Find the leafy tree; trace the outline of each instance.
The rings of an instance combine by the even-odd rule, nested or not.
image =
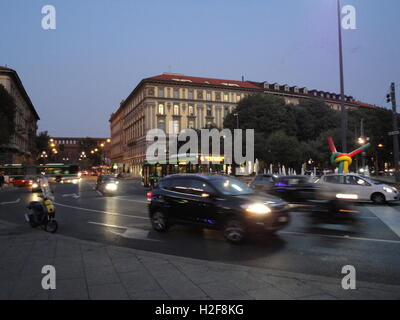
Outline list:
[[[98,147],[97,142],[89,138],[88,138],[81,140],[80,147],[80,152],[84,151],[87,157],[85,161],[84,162],[80,165],[86,167],[84,168],[89,168],[93,166],[97,166],[101,164],[101,154],[99,146]],[[90,152],[95,149],[99,149],[99,151],[92,153]]]
[[[232,113],[225,118],[224,127],[232,130],[237,127],[237,114],[239,118],[239,128],[244,129],[255,129],[255,157],[265,164],[272,163],[298,168],[301,164],[312,158],[317,165],[322,168],[330,167],[329,158],[330,151],[327,142],[327,137],[332,136],[339,151],[341,138],[340,125],[340,112],[334,110],[321,100],[304,99],[297,105],[285,104],[283,98],[267,94],[256,94],[243,99]],[[392,138],[386,134],[392,130],[391,111],[379,108],[373,109],[349,109],[349,127],[347,144],[350,151],[359,147],[358,139],[360,135],[360,120],[364,119],[365,136],[370,138],[371,147],[367,152],[369,158],[370,168],[372,163],[379,167],[383,168],[383,162],[392,162]]]
[[[49,143],[50,137],[48,134],[48,131],[41,131],[43,132],[39,132],[39,133],[36,137],[36,147],[39,152],[46,151],[48,154],[50,151]]]
[[[11,138],[15,132],[15,113],[17,107],[13,97],[8,93],[4,86],[0,84],[0,145],[7,144],[9,143]]]

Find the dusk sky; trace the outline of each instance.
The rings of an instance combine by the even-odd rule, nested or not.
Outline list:
[[[44,1],[0,0],[0,63],[16,70],[40,116],[39,131],[47,130],[51,136],[109,136],[109,116],[129,94],[141,79],[170,71],[187,75],[237,80],[243,75],[246,80],[276,82],[339,93],[338,52],[336,0],[157,0],[121,0],[115,1],[83,0],[48,0]],[[391,81],[400,84],[400,25],[398,20],[400,0],[349,0],[342,3],[353,5],[357,11],[357,30],[344,30],[345,92],[359,100],[387,107],[385,97]],[[55,6],[57,15],[57,30],[42,30],[41,25],[42,16],[41,8],[48,4]]]

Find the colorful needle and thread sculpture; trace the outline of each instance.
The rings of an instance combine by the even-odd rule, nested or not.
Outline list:
[[[352,157],[356,156],[358,154],[364,152],[369,146],[370,148],[370,143],[365,144],[360,147],[357,149],[349,153],[341,153],[337,151],[334,143],[332,137],[328,137],[328,141],[331,153],[330,160],[331,164],[336,167],[338,168],[338,172],[341,173],[347,174],[349,171],[349,166],[351,165],[352,161]]]

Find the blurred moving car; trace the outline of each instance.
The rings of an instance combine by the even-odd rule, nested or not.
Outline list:
[[[312,182],[310,176],[303,176],[298,175],[294,176],[282,176],[277,178],[269,192],[274,195],[290,203],[302,203],[306,202],[310,200],[315,200],[317,195],[317,190],[318,186]]]
[[[14,179],[10,182],[12,183],[14,187],[28,187],[32,184],[32,180],[28,179],[27,177],[20,176],[13,178]]]
[[[254,179],[248,185],[258,191],[269,191],[273,187],[275,182],[278,178],[278,176],[277,175],[269,174],[259,174],[254,177]]]
[[[325,193],[334,192],[336,198],[348,200],[368,201],[372,201],[377,204],[382,204],[391,201],[396,201],[400,199],[399,192],[396,188],[392,187],[372,178],[357,174],[331,174],[325,175],[315,182],[326,187],[329,189],[324,190]]]
[[[95,189],[102,193],[102,194],[106,196],[109,195],[114,195],[118,190],[118,186],[119,182],[115,175],[100,175],[97,180],[97,181]]]
[[[41,192],[40,178],[38,177],[36,177],[31,180],[32,183],[30,184],[31,192],[33,193],[37,192]]]
[[[246,184],[232,177],[216,175],[186,174],[188,175],[172,175],[161,179],[152,191],[146,194],[149,201],[149,214],[153,228],[159,232],[165,232],[172,224],[190,224],[212,229],[222,230],[226,239],[233,243],[240,243],[250,232],[274,233],[289,223],[288,204],[280,199],[273,196],[257,192]]]

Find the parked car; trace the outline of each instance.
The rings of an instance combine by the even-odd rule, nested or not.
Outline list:
[[[288,204],[279,198],[258,192],[251,188],[247,184],[229,176],[214,175],[188,174],[186,175],[172,175],[161,179],[152,191],[147,193],[149,204],[149,214],[153,228],[159,232],[165,232],[172,224],[190,224],[212,229],[222,230],[225,237],[229,242],[238,243],[252,232],[273,233],[289,224]]]
[[[329,189],[322,189],[326,192],[335,192],[337,198],[348,199],[346,200],[368,201],[372,201],[378,204],[382,204],[386,202],[400,200],[399,192],[396,188],[392,187],[372,178],[357,174],[331,174],[322,176],[319,180],[315,181]]]
[[[278,178],[278,176],[277,175],[269,174],[259,174],[254,177],[254,178],[249,184],[249,186],[259,191],[269,191],[273,187],[275,182]]]

